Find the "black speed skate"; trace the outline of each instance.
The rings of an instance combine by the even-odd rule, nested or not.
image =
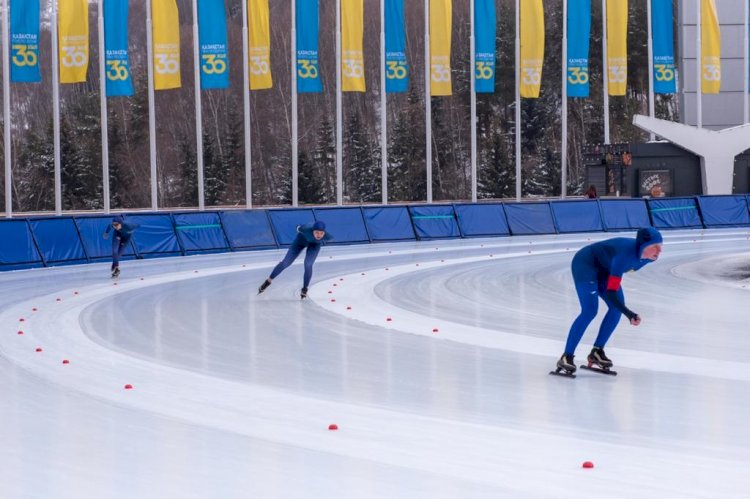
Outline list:
[[[575,378],[576,365],[575,364],[573,355],[569,355],[563,354],[559,360],[558,359],[556,370],[550,372],[549,374],[567,377]]]
[[[118,278],[120,274],[120,270],[119,267],[117,267],[112,270],[111,276],[113,279]]]
[[[587,357],[588,364],[579,366],[583,369],[610,375],[617,375],[616,371],[611,370],[613,363],[606,355],[603,349],[595,346]]]
[[[271,284],[271,282],[267,279],[259,286],[258,290],[258,294],[260,294],[264,292]]]
[[[303,299],[307,298],[308,294],[308,288],[304,287],[301,290],[300,295],[301,299]]]

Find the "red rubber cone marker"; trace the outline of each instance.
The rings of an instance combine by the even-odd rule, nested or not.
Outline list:
[[[433,327],[432,332],[435,333],[439,332],[439,329],[438,328],[434,328]]]
[[[585,461],[582,465],[583,468],[588,468],[586,469],[594,468],[594,464],[590,461]]]
[[[68,359],[64,359],[62,362],[62,364],[69,364],[69,360]]]
[[[124,389],[128,390],[133,389],[133,386],[130,384],[126,384],[125,386],[124,384]]]
[[[37,311],[37,308],[32,308],[32,311],[35,312]]]
[[[336,302],[336,300],[337,299],[333,298],[332,297],[331,302]]]
[[[20,318],[19,321],[19,322],[23,322],[26,320],[24,318]]]
[[[347,310],[351,310],[353,308],[351,306],[347,306]]]
[[[44,350],[40,347],[38,347],[34,350],[37,352],[41,352]]]
[[[25,333],[21,330],[19,330],[17,334],[19,335],[23,335]]]
[[[332,431],[337,430],[338,430],[338,426],[335,424],[330,424],[328,427],[328,429]]]
[[[391,317],[387,317],[386,320],[387,321],[392,321],[392,318]]]

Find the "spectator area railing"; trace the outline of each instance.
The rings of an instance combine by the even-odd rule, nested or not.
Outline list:
[[[554,200],[550,201],[369,206],[316,207],[189,212],[124,214],[126,220],[139,224],[125,255],[126,259],[277,248],[289,245],[295,236],[295,226],[322,220],[335,239],[327,244],[357,244],[396,241],[586,232],[622,231],[651,226],[661,229],[732,227],[750,226],[750,195],[734,195],[647,199]],[[95,262],[111,258],[111,241],[101,237],[113,217],[97,214],[16,218],[0,220],[0,271],[27,268]]]

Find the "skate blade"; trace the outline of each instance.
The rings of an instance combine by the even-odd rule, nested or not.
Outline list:
[[[603,368],[585,365],[579,365],[580,369],[596,372],[609,375],[616,376],[617,372],[612,370],[608,368]]]
[[[576,378],[576,374],[572,373],[559,369],[549,372],[550,376],[551,375],[570,378]]]

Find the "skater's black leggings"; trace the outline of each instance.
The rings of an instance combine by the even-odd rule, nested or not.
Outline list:
[[[316,259],[321,247],[321,244],[311,243],[305,244],[295,240],[289,248],[287,253],[282,261],[278,263],[271,273],[270,278],[274,279],[285,269],[293,263],[305,247],[307,247],[304,263],[304,272],[303,287],[308,288],[312,275],[313,264]]]
[[[111,270],[119,267],[119,262],[130,240],[130,237],[119,237],[115,235],[112,240],[112,254],[113,260]]]

